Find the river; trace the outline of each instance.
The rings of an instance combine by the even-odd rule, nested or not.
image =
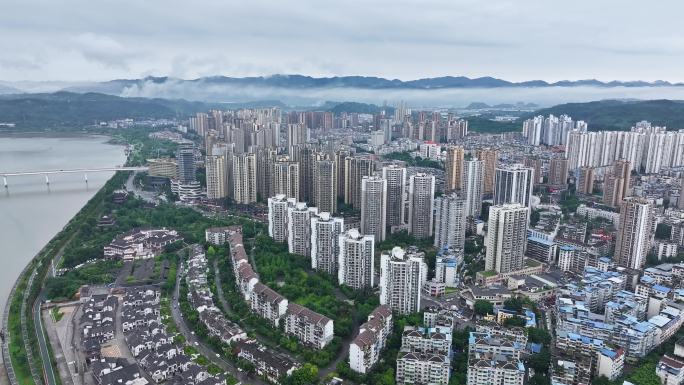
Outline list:
[[[8,188],[0,188],[0,315],[3,309],[12,286],[22,270],[41,248],[65,226],[68,222],[103,185],[114,174],[111,172],[88,173],[86,184],[84,174],[57,174],[49,176],[50,184],[46,184],[44,175],[24,176],[8,176]],[[52,137],[22,136],[0,136],[0,173],[17,171],[49,170],[87,168],[102,168],[122,165],[125,161],[124,147],[106,143],[108,138],[100,136],[74,136]]]

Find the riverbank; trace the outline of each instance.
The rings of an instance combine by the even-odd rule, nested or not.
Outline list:
[[[114,174],[114,172],[97,172],[86,175],[82,173],[49,175],[49,185],[45,175],[20,175],[7,177],[8,188],[0,187],[0,242],[3,246],[3,267],[0,271],[0,313],[4,311],[5,299],[9,296],[12,285],[25,267],[44,247],[85,205]],[[105,168],[123,164],[126,160],[125,147],[106,144],[110,137],[100,136],[76,136],[36,137],[22,135],[0,136],[0,172],[48,170],[55,169]]]
[[[69,240],[73,238],[83,222],[88,218],[96,217],[98,207],[108,196],[124,182],[128,176],[126,172],[119,172],[112,177],[86,204],[67,224],[31,261],[19,277],[6,307],[7,318],[2,328],[5,333],[5,340],[3,346],[3,359],[11,382],[13,375],[16,379],[16,384],[36,384],[36,378],[41,379],[43,370],[43,360],[39,354],[40,350],[36,334],[30,331],[36,330],[32,310],[44,285],[53,259],[61,249],[67,246]],[[36,276],[30,283],[30,276]]]

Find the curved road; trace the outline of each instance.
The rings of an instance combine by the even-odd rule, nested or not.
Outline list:
[[[180,268],[176,278],[176,283],[171,305],[171,313],[173,318],[181,333],[185,338],[187,342],[197,349],[199,353],[206,357],[211,362],[232,375],[244,384],[268,385],[263,381],[256,377],[250,377],[243,372],[238,371],[237,367],[231,362],[224,359],[215,351],[203,342],[194,334],[189,329],[184,319],[178,302],[180,287],[181,272]]]

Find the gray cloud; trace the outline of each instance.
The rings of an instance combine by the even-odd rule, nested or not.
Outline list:
[[[568,102],[583,102],[604,99],[653,99],[664,98],[684,100],[684,87],[567,87],[478,89],[474,88],[421,90],[409,89],[384,89],[380,90],[347,88],[310,88],[303,90],[263,87],[249,87],[201,82],[189,82],[171,79],[163,83],[148,81],[124,89],[121,95],[128,97],[158,97],[172,99],[180,99],[199,100],[211,102],[236,102],[270,100],[278,100],[292,106],[319,105],[327,101],[355,101],[372,103],[380,105],[386,102],[391,104],[401,100],[416,108],[423,107],[463,107],[475,101],[493,104],[500,103],[532,102],[544,106]]]
[[[316,76],[347,75],[367,75],[406,79],[446,75],[493,76],[515,81],[535,79],[553,80],[590,78],[628,80],[633,79],[683,81],[684,35],[679,18],[684,10],[684,3],[676,0],[663,0],[644,5],[635,1],[601,0],[579,0],[568,2],[541,0],[501,0],[484,2],[475,0],[373,1],[261,0],[242,2],[207,0],[188,1],[88,0],[5,0],[0,15],[0,52],[11,53],[0,59],[0,80],[102,80],[160,75],[188,78],[211,75],[248,76],[282,73],[299,73]]]

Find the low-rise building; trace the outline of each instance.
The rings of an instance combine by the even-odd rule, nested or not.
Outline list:
[[[452,331],[450,327],[437,326],[431,327],[416,327],[406,326],[402,335],[402,349],[408,349],[412,351],[418,351],[426,353],[437,353],[451,357]]]
[[[684,381],[684,360],[679,359],[665,354],[660,360],[656,368],[656,374],[663,385],[681,385]]]
[[[322,349],[332,341],[333,337],[333,320],[326,317],[298,304],[290,302],[287,306],[287,311],[285,315],[285,333],[295,336],[302,344],[318,349]]]
[[[248,340],[246,341],[241,341],[235,344],[234,350],[238,358],[243,359],[249,362],[254,366],[256,373],[271,382],[277,383],[283,377],[288,376],[301,366],[300,365],[284,356],[273,352],[257,342],[256,340]]]
[[[469,339],[467,385],[489,385],[493,384],[522,385],[525,377],[525,367],[519,356],[524,348],[516,339],[505,335],[492,335],[486,332],[471,332]]]
[[[402,335],[402,345],[396,361],[396,384],[427,384],[444,385],[448,384],[450,375],[451,339],[452,328],[440,326],[428,328],[422,328],[406,326]]]
[[[271,322],[277,328],[281,319],[286,313],[288,306],[288,300],[267,286],[259,282],[255,284],[251,294],[249,302],[251,311],[261,317]]]
[[[349,364],[351,369],[356,372],[365,374],[373,367],[380,357],[381,351],[386,346],[387,340],[391,333],[393,328],[393,318],[391,309],[386,305],[381,305],[368,316],[367,322],[360,326],[358,336],[350,343],[349,354]]]
[[[221,245],[225,244],[228,240],[231,234],[237,232],[241,233],[241,227],[237,226],[230,226],[228,227],[219,227],[207,228],[205,231],[205,241],[211,244],[216,245]]]
[[[104,256],[107,258],[114,258],[126,260],[130,260],[154,257],[162,251],[164,247],[183,239],[175,230],[159,229],[137,229],[125,233],[118,236],[104,247]]]

